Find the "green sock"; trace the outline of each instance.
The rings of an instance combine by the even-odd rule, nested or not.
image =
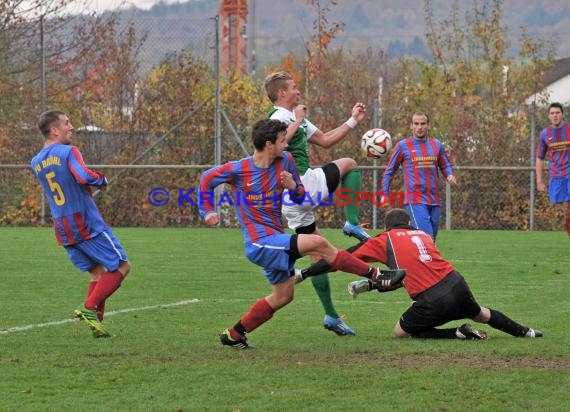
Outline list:
[[[355,198],[357,192],[361,191],[361,173],[359,169],[352,169],[344,176],[341,183],[341,187],[351,190],[349,195],[351,199],[350,205],[344,207],[344,211],[346,220],[351,224],[355,225],[359,225],[358,209]]]
[[[322,275],[310,277],[311,281],[316,292],[322,304],[326,314],[334,318],[338,318],[339,316],[333,304],[332,299],[328,274],[322,274]]]

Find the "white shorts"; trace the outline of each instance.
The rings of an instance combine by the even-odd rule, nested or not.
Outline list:
[[[289,229],[295,230],[300,227],[308,226],[315,222],[313,209],[320,205],[329,205],[329,193],[325,174],[322,168],[308,169],[302,177],[301,175],[301,180],[305,189],[305,196],[303,202],[299,205],[292,205],[293,202],[289,199],[288,195],[284,195],[284,204],[282,207],[282,214],[286,218]]]

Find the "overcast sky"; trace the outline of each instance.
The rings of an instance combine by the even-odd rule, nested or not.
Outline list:
[[[167,4],[178,3],[183,3],[187,0],[89,0],[89,7],[92,7],[92,10],[100,11],[107,10],[113,10],[118,8],[122,5],[122,8],[129,8],[135,6],[140,9],[149,9],[155,4],[162,2]]]

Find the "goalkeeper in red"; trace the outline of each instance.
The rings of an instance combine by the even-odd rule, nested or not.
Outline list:
[[[111,336],[102,324],[106,301],[120,286],[130,267],[126,254],[118,240],[102,218],[93,200],[91,193],[91,186],[104,188],[108,182],[102,173],[92,171],[85,165],[80,150],[70,144],[74,128],[64,112],[53,110],[40,115],[38,126],[45,139],[44,147],[31,161],[32,170],[44,189],[51,209],[55,234],[58,244],[63,246],[73,264],[81,271],[90,273],[90,280],[84,305],[74,311],[74,316],[86,322],[96,338]]]
[[[485,324],[514,336],[531,338],[542,337],[542,332],[519,324],[498,310],[480,306],[475,299],[467,283],[460,273],[456,271],[452,264],[443,258],[430,235],[411,226],[408,213],[403,209],[391,209],[385,216],[385,231],[378,235],[349,249],[352,255],[366,262],[381,262],[396,271],[406,268],[407,273],[402,283],[413,302],[412,306],[404,312],[395,326],[394,332],[397,337],[404,338],[408,337],[430,339],[465,339],[474,340],[487,339],[487,333],[475,329],[468,323],[452,328],[436,328],[448,322],[467,318]],[[375,289],[381,292],[397,289],[391,285],[385,286],[380,282],[372,284],[365,280],[349,283],[348,292],[354,297],[360,293]],[[321,261],[302,271],[303,277],[313,276],[327,270],[326,263]]]

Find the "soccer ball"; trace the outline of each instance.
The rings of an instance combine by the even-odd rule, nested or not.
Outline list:
[[[368,131],[362,136],[361,141],[361,149],[367,157],[378,158],[385,156],[389,152],[392,147],[392,139],[390,134],[386,130],[375,128]]]

